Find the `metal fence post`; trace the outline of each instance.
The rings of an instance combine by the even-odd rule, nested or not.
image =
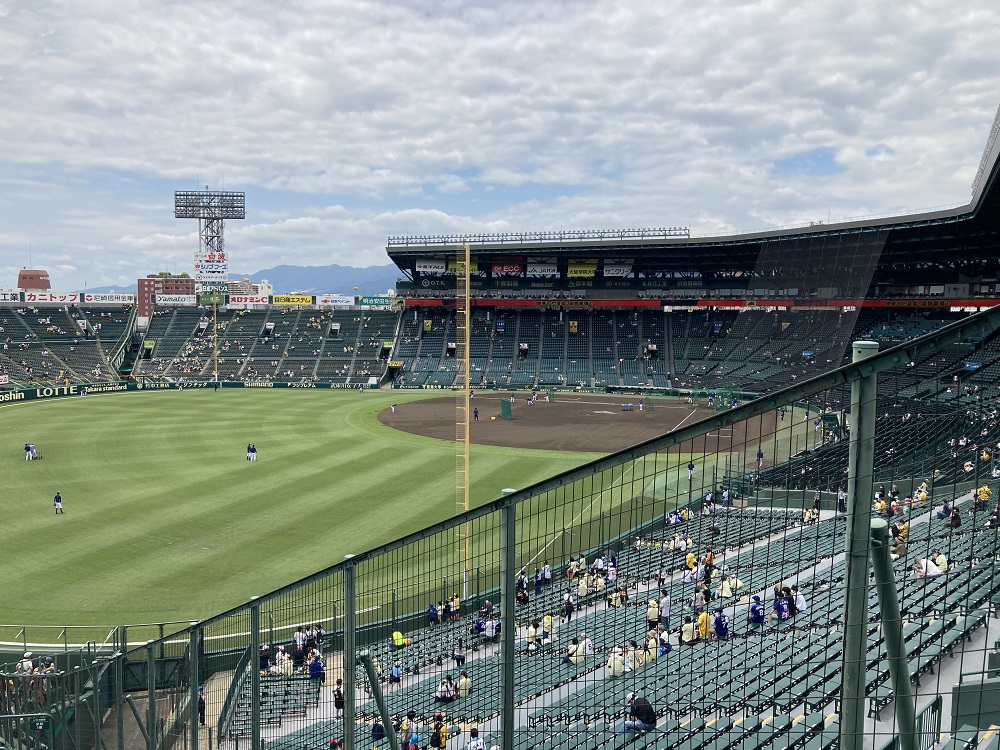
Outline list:
[[[368,650],[364,650],[360,653],[359,658],[363,666],[368,679],[370,692],[378,708],[381,720],[386,732],[390,750],[400,750],[398,737],[392,725],[391,717],[381,689],[372,659]]]
[[[914,701],[895,579],[889,552],[889,541],[888,522],[883,519],[874,519],[871,523],[871,535],[872,543],[871,556],[881,614],[881,621],[894,697],[895,714],[897,719],[900,750],[917,750]]]
[[[865,693],[869,570],[868,565],[868,548],[870,543],[876,409],[876,376],[874,368],[866,374],[862,366],[861,377],[852,383],[851,400],[851,426],[848,475],[848,508],[845,547],[846,554],[843,655],[843,679],[841,691],[840,743],[841,750],[863,750],[865,719]],[[853,344],[853,363],[858,363],[878,353],[878,342],[858,341]]]
[[[125,658],[124,629],[122,629],[120,648],[119,652],[115,655],[116,673],[116,686],[117,690],[116,701],[116,718],[117,746],[118,750],[125,750],[124,723],[124,715],[125,703],[124,698],[125,692],[124,687],[124,662]],[[62,715],[65,715],[65,707],[63,707]]]
[[[355,728],[356,718],[355,691],[356,659],[356,640],[355,636],[357,604],[356,595],[355,564],[351,561],[354,556],[350,554],[345,556],[347,563],[344,568],[344,589],[345,593],[344,610],[344,645],[342,662],[343,666],[344,698],[345,702],[343,724],[345,750],[355,750]]]
[[[146,647],[147,653],[147,728],[148,732],[147,745],[148,750],[156,750],[157,742],[156,723],[156,664],[154,650],[154,641],[147,641]]]
[[[198,750],[200,720],[199,701],[200,669],[199,659],[200,631],[197,622],[192,622],[189,641],[189,701],[191,709],[191,718],[189,730],[190,734],[190,750]]]
[[[514,750],[515,675],[515,654],[516,624],[515,612],[516,530],[516,506],[508,500],[501,508],[501,556],[500,603],[503,620],[500,643],[500,714],[501,750]]]
[[[260,637],[260,610],[259,597],[254,595],[251,599],[250,615],[251,645],[251,656],[249,665],[251,680],[251,747],[256,749],[261,747],[260,724],[261,674],[259,667],[259,656],[261,648]]]

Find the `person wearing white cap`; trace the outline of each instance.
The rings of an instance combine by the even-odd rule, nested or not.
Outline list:
[[[15,671],[20,674],[30,675],[34,673],[34,665],[32,659],[32,652],[26,651],[23,656],[23,659],[17,665]]]
[[[656,729],[656,715],[649,701],[645,698],[636,696],[634,692],[629,694],[626,701],[629,706],[630,719],[626,720],[617,735],[622,736],[627,732],[641,732]]]
[[[579,638],[580,653],[584,656],[593,656],[595,652],[593,642],[588,637],[586,633],[581,632]]]

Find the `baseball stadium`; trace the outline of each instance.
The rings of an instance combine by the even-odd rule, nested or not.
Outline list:
[[[661,750],[968,750],[1000,747],[1000,521],[996,496],[1000,475],[1000,111],[965,205],[925,213],[863,218],[727,236],[695,237],[685,228],[388,238],[386,252],[400,273],[393,295],[251,295],[211,281],[225,219],[243,217],[241,193],[177,193],[175,215],[201,221],[206,279],[175,290],[140,284],[136,295],[53,293],[44,272],[28,272],[0,296],[4,591],[0,609],[0,747],[19,750],[463,748],[476,736],[500,750],[640,747]]]

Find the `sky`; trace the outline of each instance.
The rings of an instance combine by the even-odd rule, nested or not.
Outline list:
[[[198,222],[173,219],[173,191],[209,188],[245,191],[248,218],[225,224],[231,270],[248,273],[280,264],[385,265],[389,235],[687,226],[698,236],[808,222],[965,204],[1000,101],[1000,6],[995,1],[933,2],[758,1],[428,0],[230,0],[221,3],[151,0],[0,0],[0,288],[16,286],[16,270],[28,265],[49,270],[54,291],[130,284],[146,273],[192,271]]]

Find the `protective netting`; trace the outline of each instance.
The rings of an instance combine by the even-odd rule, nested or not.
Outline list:
[[[995,313],[984,313],[867,359],[733,408],[659,398],[651,403],[664,424],[684,424],[672,433],[542,482],[446,522],[419,531],[419,510],[399,525],[405,537],[184,631],[103,661],[106,746],[116,746],[119,714],[131,747],[152,726],[157,748],[204,744],[292,749],[328,747],[331,739],[346,739],[349,746],[388,747],[386,722],[420,747],[469,744],[474,728],[489,748],[617,747],[625,740],[655,748],[873,747],[901,744],[927,750],[945,732],[989,743],[997,701],[982,698],[997,630],[989,615],[999,592],[995,451],[1000,450],[1000,422],[994,364],[967,371],[966,361],[1000,362]],[[4,713],[28,713],[32,679],[7,674]],[[39,711],[60,717],[87,689],[74,685],[67,703],[36,703]],[[57,747],[94,747],[94,737],[77,743],[66,730]],[[11,746],[29,746],[16,726],[3,736]],[[198,686],[204,690],[205,726],[198,728]],[[362,652],[371,661],[374,683],[361,663],[350,666]],[[159,699],[152,709],[139,692],[150,687]],[[919,734],[909,745],[910,716]]]

